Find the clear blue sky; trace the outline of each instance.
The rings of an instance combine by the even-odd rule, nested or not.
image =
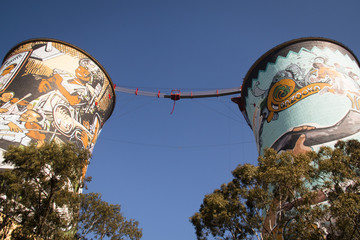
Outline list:
[[[236,87],[241,85],[244,76],[255,60],[272,47],[285,41],[300,37],[317,36],[330,38],[342,42],[360,56],[359,1],[296,1],[188,0],[174,1],[170,0],[54,1],[25,1],[2,1],[0,19],[1,38],[0,58],[4,57],[8,50],[21,41],[39,37],[54,38],[68,42],[82,48],[96,58],[104,66],[116,85],[151,91],[169,92],[173,89],[191,91]],[[195,239],[194,229],[188,219],[199,209],[204,196],[231,179],[231,172],[236,166],[247,162],[256,164],[257,154],[253,135],[237,108],[228,97],[196,100],[181,100],[176,103],[174,114],[170,115],[173,105],[170,100],[117,93],[117,101],[114,113],[105,125],[96,145],[88,172],[93,178],[88,191],[101,192],[105,201],[122,204],[122,211],[126,217],[138,220],[143,231],[143,240],[180,240]]]

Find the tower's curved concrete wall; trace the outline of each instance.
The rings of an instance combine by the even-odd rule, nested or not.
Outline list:
[[[324,145],[332,146],[337,140],[360,139],[360,73],[359,62],[352,52],[345,46],[335,41],[322,38],[301,38],[280,45],[272,49],[265,54],[251,67],[244,80],[240,105],[247,120],[254,133],[259,153],[263,153],[264,148],[271,147],[278,151],[292,150],[296,153],[311,150],[315,150]]]
[[[39,147],[46,141],[55,141],[59,143],[70,141],[75,143],[81,147],[92,150],[105,121],[110,117],[114,108],[115,100],[114,88],[110,78],[102,66],[89,54],[77,47],[65,42],[53,39],[34,39],[20,43],[8,52],[0,69],[0,153],[7,149],[9,145],[27,145],[34,143]],[[7,168],[12,167],[1,164],[3,158],[0,158],[0,168]]]

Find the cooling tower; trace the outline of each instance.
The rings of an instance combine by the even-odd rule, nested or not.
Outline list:
[[[350,49],[335,41],[322,38],[300,38],[277,46],[266,53],[258,59],[248,72],[243,82],[240,107],[254,134],[259,153],[263,153],[264,148],[272,146],[277,152],[291,150],[296,153],[311,150],[318,150],[321,145],[333,146],[336,140],[359,139],[360,123],[360,91],[359,80],[360,72],[358,59],[354,55]]]
[[[98,136],[104,124],[111,114],[114,108],[115,100],[114,88],[110,77],[101,65],[91,56],[81,49],[68,43],[53,39],[32,39],[21,43],[17,45],[7,53],[0,69],[0,152],[5,151],[9,145],[28,145],[33,143],[38,147],[42,146],[46,141],[53,141],[60,143],[70,141],[85,149],[92,151]],[[0,164],[0,168],[11,168],[11,166]],[[0,157],[0,163],[4,160]]]
[[[263,154],[266,147],[274,148],[278,152],[291,151],[295,154],[302,153],[311,150],[317,151],[322,146],[328,146],[333,147],[338,140],[360,139],[360,91],[359,80],[360,72],[358,60],[349,48],[333,40],[321,38],[301,38],[284,43],[270,50],[257,60],[247,73],[243,83],[241,97],[234,99],[254,133],[259,155]],[[268,212],[263,224],[265,232],[271,232],[281,240],[286,232],[286,227],[292,220],[290,212],[278,210]],[[313,204],[322,204],[326,199],[325,191],[319,190]],[[277,226],[278,216],[283,216],[289,220],[284,226]],[[317,223],[317,227],[326,228],[327,224],[326,221]]]

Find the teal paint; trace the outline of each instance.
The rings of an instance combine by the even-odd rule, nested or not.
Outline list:
[[[274,48],[262,56],[251,68],[247,74],[243,83],[241,104],[245,110],[244,114],[253,130],[258,148],[259,154],[263,154],[264,148],[273,147],[278,151],[293,150],[316,150],[321,146],[331,146],[338,140],[352,138],[360,139],[358,124],[360,124],[360,88],[359,83],[360,70],[358,60],[348,48],[341,44],[332,40],[320,38],[303,38],[287,42]],[[297,149],[300,145],[303,149]]]

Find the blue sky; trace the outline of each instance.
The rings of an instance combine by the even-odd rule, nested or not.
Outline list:
[[[1,39],[0,57],[4,57],[8,50],[21,41],[33,38],[53,38],[65,41],[84,49],[101,63],[118,86],[170,93],[173,88],[183,91],[195,91],[237,87],[241,85],[243,77],[257,58],[276,45],[295,38],[314,36],[327,37],[343,43],[360,57],[359,1],[297,1],[185,0],[179,1],[163,0],[70,1],[3,1],[0,15]],[[106,202],[122,204],[122,211],[126,217],[138,220],[143,231],[143,240],[174,240],[195,239],[194,229],[188,219],[199,209],[204,196],[231,179],[231,172],[238,164],[249,163],[256,164],[257,152],[252,133],[239,112],[237,106],[230,101],[230,97],[176,101],[174,114],[170,115],[173,105],[171,100],[117,93],[115,112],[105,125],[96,145],[91,163],[87,174],[93,176],[93,180],[89,185],[89,191],[100,192]]]

